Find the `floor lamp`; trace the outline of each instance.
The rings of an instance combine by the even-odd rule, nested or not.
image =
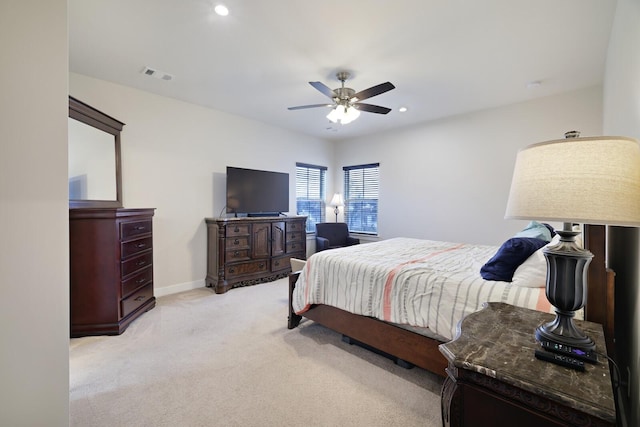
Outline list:
[[[637,140],[623,137],[600,137],[584,138],[570,137],[566,139],[549,141],[531,145],[520,151],[517,155],[505,217],[509,219],[520,219],[563,222],[559,243],[542,249],[547,262],[546,296],[557,312],[555,319],[538,327],[535,334],[539,341],[546,340],[571,347],[592,350],[595,346],[593,340],[575,326],[573,319],[576,311],[585,306],[587,293],[586,272],[593,255],[576,244],[572,223],[631,226],[640,226],[640,147]]]
[[[336,218],[336,224],[338,221],[339,207],[345,206],[344,205],[344,200],[342,194],[338,193],[335,193],[332,198],[329,204],[330,206],[334,207],[334,211]]]

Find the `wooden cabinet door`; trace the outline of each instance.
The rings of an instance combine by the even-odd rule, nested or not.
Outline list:
[[[252,226],[252,234],[251,253],[253,259],[260,258],[266,258],[270,257],[271,241],[271,223],[254,223]]]
[[[275,257],[278,256],[284,255],[286,247],[286,237],[285,222],[275,222],[271,224],[271,232],[272,248],[271,256]]]

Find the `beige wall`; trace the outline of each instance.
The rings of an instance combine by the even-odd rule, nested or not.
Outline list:
[[[206,273],[206,235],[204,217],[218,217],[225,207],[226,193],[226,166],[232,166],[286,172],[290,175],[290,212],[295,214],[295,163],[302,162],[330,166],[333,160],[333,146],[329,142],[294,133],[233,115],[72,73],[70,77],[70,94],[125,123],[121,137],[122,147],[123,200],[125,207],[156,207],[154,222],[154,278],[157,296],[172,292],[203,286]]]
[[[514,158],[519,147],[535,142],[561,137],[566,130],[579,129],[587,136],[601,133],[601,86],[571,93],[423,124],[412,128],[355,140],[332,143],[289,132],[229,114],[72,73],[70,77],[70,94],[125,123],[122,140],[123,197],[125,207],[155,207],[154,232],[154,271],[157,296],[204,285],[206,270],[206,236],[203,218],[220,215],[225,203],[225,171],[227,165],[289,172],[291,181],[290,210],[295,213],[295,163],[299,161],[329,166],[327,194],[342,190],[342,165],[381,161],[381,191],[380,234],[382,238],[406,236],[496,244],[523,226],[521,222],[503,220]],[[332,209],[327,210],[328,219],[333,215]]]
[[[564,137],[564,131],[580,130],[583,136],[601,135],[602,101],[602,88],[598,86],[578,91],[436,121],[393,132],[365,137],[336,144],[336,192],[342,184],[341,166],[365,163],[380,162],[380,180],[379,233],[382,238],[405,236],[439,240],[487,244],[499,244],[525,225],[523,221],[505,220],[504,216],[516,154],[519,149],[530,144]]]
[[[0,400],[0,426],[68,426],[69,387],[68,344],[69,329],[68,254],[67,150],[67,77],[68,69],[67,26],[67,0],[34,1],[24,0],[0,2],[0,49],[2,53],[0,111],[1,142],[0,147],[0,222],[3,226],[0,262]]]
[[[629,380],[629,395],[625,389],[620,395],[623,412],[626,417],[624,425],[635,426],[640,425],[640,261],[639,233],[637,228],[610,227],[609,252],[609,264],[616,272],[616,338],[618,353],[618,361],[625,381]],[[629,136],[640,140],[640,44],[640,0],[618,0],[613,29],[608,50],[604,88],[604,134]],[[631,374],[629,379],[627,376],[627,368]]]

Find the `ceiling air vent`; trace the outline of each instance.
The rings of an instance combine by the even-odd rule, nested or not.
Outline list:
[[[157,70],[145,66],[142,71],[142,75],[143,74],[147,76],[151,76],[161,80],[169,81],[173,79],[174,77],[173,75]]]
[[[157,71],[148,67],[144,67],[142,73],[148,76],[153,76],[156,72]]]

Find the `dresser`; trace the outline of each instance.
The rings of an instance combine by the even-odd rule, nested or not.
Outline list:
[[[305,229],[306,217],[302,216],[284,217],[205,218],[207,229],[207,268],[206,285],[213,288],[216,293],[223,293],[232,288],[266,282],[286,277],[290,271],[290,258],[306,259],[306,234]]]
[[[601,325],[585,321],[576,321],[577,326],[590,336],[596,343],[596,350],[600,355],[598,364],[585,363],[586,371],[581,372],[536,359],[534,355],[535,349],[540,348],[534,337],[536,327],[553,319],[554,315],[500,303],[486,303],[485,308],[466,317],[459,326],[459,333],[456,339],[438,347],[448,361],[447,375],[442,390],[442,414],[444,427],[471,426],[511,427],[578,426],[616,426],[615,404],[608,362],[603,332]]]
[[[115,335],[123,333],[132,321],[155,306],[153,278],[153,245],[152,220],[155,209],[97,208],[81,208],[69,210],[70,262],[70,309],[71,337],[77,337],[91,335]]]

